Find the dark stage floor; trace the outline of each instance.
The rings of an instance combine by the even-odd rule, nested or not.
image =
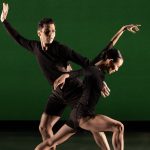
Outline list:
[[[10,132],[4,131],[0,131],[0,150],[33,150],[34,148],[41,140],[40,136],[38,132],[26,131],[8,131]],[[96,145],[90,134],[86,133],[82,133],[80,134],[74,135],[70,140],[61,145],[56,148],[59,150],[83,150],[97,150],[99,149]],[[128,132],[126,133],[125,134],[125,150],[150,150],[150,132]],[[111,134],[107,134],[109,142],[111,142]]]

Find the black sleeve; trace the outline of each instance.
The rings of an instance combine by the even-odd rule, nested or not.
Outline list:
[[[77,77],[83,75],[87,75],[85,74],[89,73],[87,70],[88,67],[96,65],[94,64],[96,63],[102,59],[104,55],[108,50],[112,48],[112,42],[111,42],[105,47],[107,48],[105,48],[91,61],[87,58],[82,56],[76,52],[69,48],[63,45],[61,45],[61,52],[60,52],[62,56],[68,60],[69,60],[83,67],[83,69],[78,70],[69,72],[71,78],[72,76],[72,78]]]
[[[34,41],[28,40],[21,36],[10,24],[11,23],[9,23],[5,20],[3,23],[5,27],[8,32],[18,44],[19,44],[30,51],[33,52],[34,48],[34,47],[33,44],[34,46]]]
[[[68,72],[66,72],[70,75],[69,78],[75,78],[80,76],[84,76],[85,74],[85,69],[78,69],[80,70],[76,70]]]
[[[70,76],[70,78],[73,78],[81,76],[86,76],[94,74],[93,73],[94,68],[98,68],[97,69],[99,68],[95,66],[91,66],[81,69],[68,72],[68,73]]]
[[[93,65],[97,63],[99,61],[103,59],[107,51],[113,48],[113,45],[111,40],[110,42],[97,56],[91,61],[91,65],[92,63]]]
[[[78,53],[64,45],[61,44],[60,47],[61,45],[60,51],[62,52],[60,52],[62,55],[66,60],[71,61],[83,67],[84,68],[88,67],[88,66],[92,65],[90,60],[88,58],[84,57]]]

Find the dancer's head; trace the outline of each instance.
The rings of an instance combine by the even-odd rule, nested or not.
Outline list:
[[[118,69],[122,66],[123,62],[123,58],[119,50],[115,49],[111,49],[107,51],[106,51],[103,56],[102,59],[102,63],[106,71],[110,74],[114,73],[114,72],[118,71]]]
[[[40,39],[41,43],[45,45],[48,44],[52,43],[55,37],[55,30],[56,32],[55,28],[55,25],[53,19],[49,18],[45,18],[41,20],[38,25],[38,28],[37,32]]]

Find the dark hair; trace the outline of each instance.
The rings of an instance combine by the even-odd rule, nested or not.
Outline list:
[[[107,51],[103,54],[103,58],[101,59],[105,60],[107,59],[111,59],[114,61],[112,62],[117,62],[118,57],[119,58],[123,59],[123,58],[120,51],[114,48],[111,49]]]
[[[38,24],[38,29],[39,31],[42,27],[43,28],[44,25],[47,24],[54,24],[54,22],[52,18],[43,18]]]

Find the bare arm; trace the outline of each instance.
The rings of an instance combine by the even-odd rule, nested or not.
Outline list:
[[[142,25],[129,24],[131,25],[126,25],[122,27],[121,28],[112,38],[110,41],[111,45],[112,48],[118,41],[121,36],[124,32],[124,31],[128,31],[133,33],[137,33],[135,32],[139,31],[139,26],[140,26]]]
[[[65,81],[68,77],[69,78],[70,75],[68,73],[64,73],[66,74],[63,74],[55,80],[53,86],[53,87],[55,91],[57,87],[60,86],[61,90],[62,89],[65,83]]]
[[[104,49],[92,60],[92,64],[96,64],[97,63],[101,60],[102,60],[104,55],[108,50],[113,48],[120,38],[122,34],[126,31],[132,32],[133,33],[137,33],[135,32],[139,31],[139,26],[140,26],[142,25],[138,25],[130,24],[131,25],[126,25],[120,28],[117,32],[111,39],[110,41]]]

